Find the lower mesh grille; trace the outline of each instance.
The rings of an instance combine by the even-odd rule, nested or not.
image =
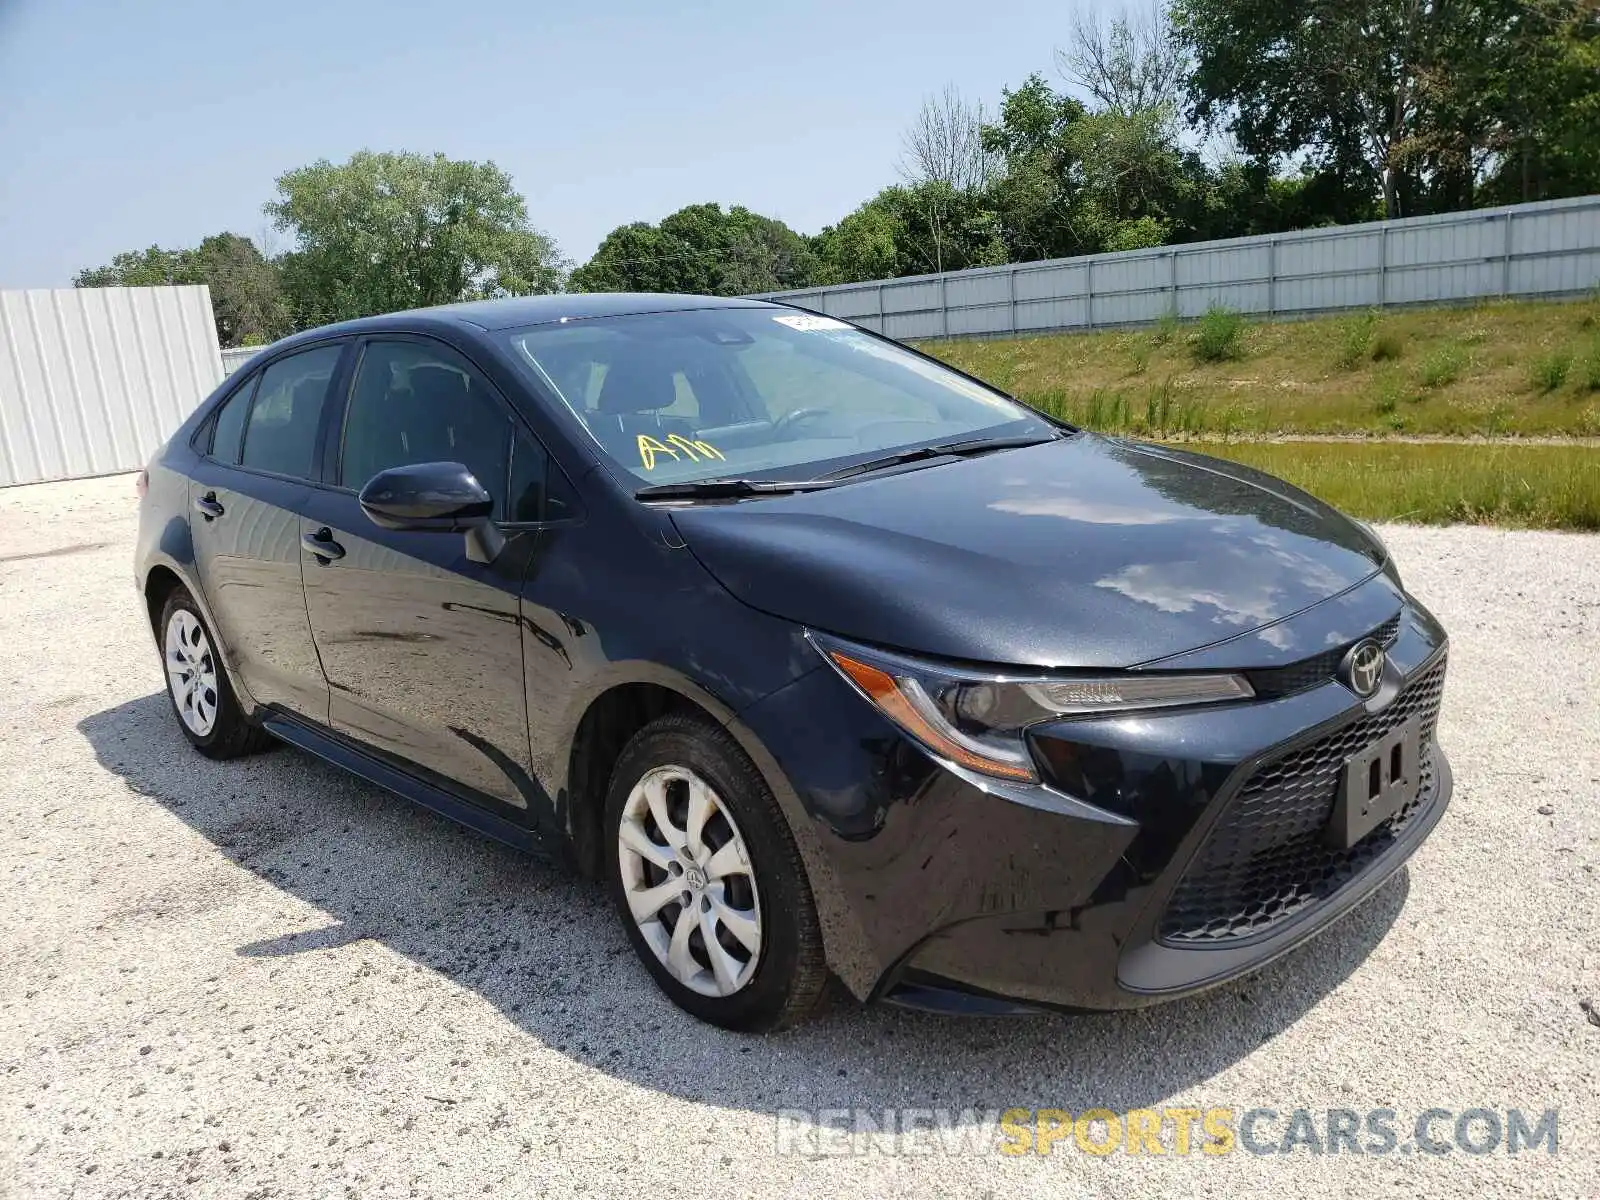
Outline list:
[[[1171,944],[1205,944],[1258,935],[1340,890],[1394,843],[1414,818],[1431,804],[1437,784],[1434,738],[1447,664],[1442,659],[1415,680],[1383,712],[1358,720],[1312,744],[1258,768],[1236,794],[1178,883],[1159,926],[1158,939]],[[1415,716],[1422,720],[1421,781],[1417,797],[1351,848],[1342,850],[1325,842],[1323,831],[1332,813],[1342,767],[1347,758]]]

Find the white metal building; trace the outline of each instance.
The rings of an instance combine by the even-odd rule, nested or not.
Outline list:
[[[111,473],[142,467],[155,450],[223,377],[209,291],[204,285],[180,287],[0,290],[0,486]]]

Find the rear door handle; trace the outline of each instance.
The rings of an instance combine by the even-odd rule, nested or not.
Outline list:
[[[194,500],[194,507],[203,517],[208,522],[223,515],[225,511],[224,507],[216,500],[216,492],[212,491]]]
[[[303,534],[301,541],[303,549],[313,555],[324,565],[341,558],[345,555],[345,549],[334,540],[331,529],[324,526],[314,534]]]

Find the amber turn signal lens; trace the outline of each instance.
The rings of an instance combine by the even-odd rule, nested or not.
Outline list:
[[[1034,782],[1036,777],[1032,771],[1025,767],[984,757],[960,745],[929,722],[904,694],[898,681],[889,673],[836,651],[828,651],[829,655],[842,672],[891,719],[938,754],[962,766],[988,775],[1025,782]]]

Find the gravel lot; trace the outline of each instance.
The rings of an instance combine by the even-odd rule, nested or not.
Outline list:
[[[1374,900],[1315,944],[1256,977],[1195,1000],[1136,1015],[967,1021],[840,1005],[809,1027],[767,1040],[727,1035],[684,1018],[655,992],[597,889],[530,861],[286,748],[227,766],[194,755],[175,729],[130,574],[136,502],[128,477],[0,490],[0,1111],[0,1195],[152,1196],[511,1195],[1179,1195],[1600,1195],[1600,1031],[1582,1005],[1600,1000],[1600,538],[1469,529],[1384,529],[1410,584],[1451,629],[1455,645],[1440,734],[1457,770],[1455,805],[1428,845]],[[1141,1106],[1397,1109],[1402,1133],[1424,1108],[1559,1109],[1559,1152],[1368,1156],[1088,1156],[1065,1145],[1049,1156],[868,1154],[812,1159],[775,1154],[778,1110],[844,1106],[1134,1108]]]

